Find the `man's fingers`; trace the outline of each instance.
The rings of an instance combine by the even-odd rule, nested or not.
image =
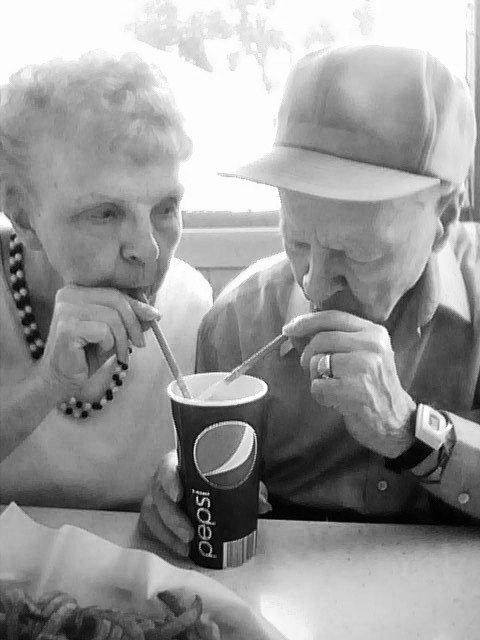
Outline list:
[[[165,524],[162,520],[151,496],[147,496],[144,500],[142,506],[141,517],[144,523],[152,535],[168,548],[172,550],[179,555],[184,557],[188,556],[188,545],[178,538]]]
[[[333,378],[344,380],[350,378],[364,374],[370,368],[375,366],[379,358],[378,354],[362,350],[348,353],[332,353],[330,359],[330,367]],[[318,365],[324,354],[314,354],[310,360],[309,367],[312,381],[319,378],[318,371]]]
[[[314,379],[311,384],[311,392],[317,402],[322,406],[329,407],[339,408],[345,398],[345,386],[342,381],[334,379],[328,379],[322,380],[318,379]]]
[[[361,350],[380,351],[382,346],[371,332],[363,331],[354,332],[334,331],[325,331],[317,334],[312,338],[303,351],[300,361],[302,367],[307,368],[311,359],[315,354],[338,353],[346,353]]]
[[[298,338],[311,336],[319,332],[326,331],[341,331],[352,332],[361,331],[373,324],[369,321],[345,312],[334,310],[329,310],[300,315],[283,327],[283,333],[288,336]]]

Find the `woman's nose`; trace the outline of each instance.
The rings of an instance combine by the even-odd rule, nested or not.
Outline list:
[[[125,235],[121,247],[121,255],[123,259],[132,264],[138,264],[142,266],[146,265],[157,260],[159,253],[159,247],[152,233],[150,223],[143,222],[140,224],[133,225],[127,230],[125,230]]]
[[[334,250],[312,247],[307,270],[303,277],[303,288],[308,299],[315,303],[322,302],[344,288],[345,284],[344,274],[342,270],[340,256],[341,252]]]

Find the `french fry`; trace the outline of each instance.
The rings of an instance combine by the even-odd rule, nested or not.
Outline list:
[[[157,601],[165,603],[172,611],[175,616],[178,616],[185,612],[187,608],[184,603],[184,597],[179,593],[175,593],[171,591],[165,591],[157,594]],[[199,640],[199,636],[194,627],[185,630],[184,635],[185,640]]]
[[[196,596],[193,603],[190,608],[171,621],[152,631],[147,631],[145,634],[145,640],[171,640],[194,624],[199,618],[202,612],[202,606],[200,598]]]
[[[54,611],[50,616],[42,630],[42,635],[47,634],[55,635],[68,623],[78,606],[76,602],[77,601],[67,600],[56,609]]]
[[[46,594],[35,602],[21,589],[3,587],[0,581],[0,640],[220,640],[218,628],[202,611],[202,602],[197,595],[191,603],[181,594],[167,591],[158,595],[158,611],[153,614],[144,615],[112,609],[103,609],[97,606],[79,607],[77,600],[68,594],[57,591]]]

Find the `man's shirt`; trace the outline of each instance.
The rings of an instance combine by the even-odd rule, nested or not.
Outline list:
[[[425,485],[410,472],[399,474],[386,470],[382,457],[360,445],[347,432],[341,416],[336,410],[320,406],[310,395],[310,374],[299,366],[299,353],[294,349],[276,350],[249,372],[266,381],[269,387],[269,406],[264,447],[265,481],[271,495],[277,500],[327,513],[336,512],[354,513],[363,518],[420,522],[450,521],[458,509],[466,516],[480,517],[480,427],[475,410],[479,408],[478,385],[480,361],[480,227],[472,223],[458,225],[451,242],[437,255],[433,255],[418,283],[398,304],[387,324],[394,350],[398,374],[403,386],[415,401],[448,411],[456,429],[457,443],[439,485]],[[197,371],[228,371],[280,333],[284,324],[297,315],[310,312],[309,305],[295,282],[285,253],[258,262],[239,275],[222,293],[202,323],[198,339]]]

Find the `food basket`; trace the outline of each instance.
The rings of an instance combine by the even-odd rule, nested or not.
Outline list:
[[[80,528],[68,525],[53,529],[36,523],[13,502],[0,516],[0,579],[23,590],[35,600],[47,592],[59,591],[67,592],[76,598],[81,607],[94,606],[138,612],[144,616],[155,611],[157,594],[166,591],[181,591],[187,595],[199,595],[204,609],[218,625],[222,640],[284,640],[283,636],[267,621],[232,592],[216,581],[193,570],[180,569],[150,552],[123,548]]]

